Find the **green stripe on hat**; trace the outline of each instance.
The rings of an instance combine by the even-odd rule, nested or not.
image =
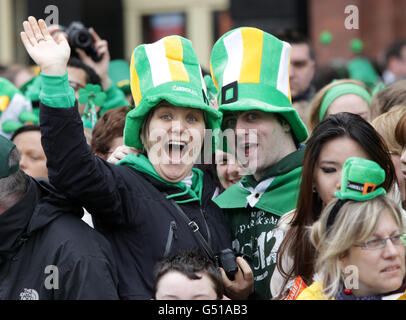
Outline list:
[[[283,45],[281,41],[264,41],[263,47],[264,46],[263,50],[266,54],[262,60],[261,70],[267,70],[267,72],[261,72],[261,83],[267,84],[271,86],[276,88],[278,79],[279,69],[279,63],[281,56]],[[276,38],[264,32],[264,38],[272,37],[276,39]]]

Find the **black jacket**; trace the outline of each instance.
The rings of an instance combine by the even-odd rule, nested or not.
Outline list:
[[[27,191],[18,203],[0,215],[0,299],[14,300],[93,299],[118,299],[117,286],[118,286],[117,271],[112,257],[110,245],[104,237],[81,220],[82,209],[67,205],[67,201],[61,196],[56,194],[52,188],[45,181],[40,182],[30,178]]]
[[[119,294],[122,299],[148,299],[152,298],[153,280],[153,269],[157,261],[166,255],[174,254],[183,249],[201,247],[189,227],[180,216],[173,203],[166,199],[165,194],[173,194],[181,191],[129,167],[111,164],[93,155],[84,137],[82,123],[76,107],[68,108],[53,108],[41,105],[40,118],[41,123],[42,143],[48,162],[48,170],[51,183],[73,201],[87,209],[92,215],[95,227],[105,235],[111,242],[117,264],[119,279]],[[205,175],[201,206],[197,201],[180,205],[189,218],[197,223],[203,236],[210,242],[214,253],[227,248],[231,248],[231,231],[223,216],[222,212],[212,200],[215,189],[214,181],[209,175]]]

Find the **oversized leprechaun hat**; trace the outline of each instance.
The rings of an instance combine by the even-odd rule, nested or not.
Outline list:
[[[211,71],[213,80],[218,90],[218,100],[220,112],[235,111],[260,110],[265,112],[278,113],[288,121],[299,143],[307,139],[308,133],[296,110],[292,107],[289,83],[289,67],[291,46],[268,33],[256,28],[242,27],[233,30],[222,36],[214,45],[211,57]]]
[[[10,138],[13,132],[21,127],[25,124],[39,123],[39,117],[32,112],[32,106],[31,101],[24,97],[20,91],[8,80],[4,78],[0,78],[0,135]]]
[[[364,201],[369,200],[378,196],[386,194],[385,189],[381,186],[385,179],[385,172],[376,162],[356,157],[351,157],[346,160],[343,166],[341,181],[341,187],[340,191],[336,191],[334,195],[341,200],[348,199],[358,201]]]
[[[180,36],[167,36],[154,43],[140,45],[133,52],[130,65],[131,87],[135,108],[127,114],[124,132],[124,145],[142,149],[143,145],[140,139],[140,130],[145,117],[149,111],[161,101],[166,101],[173,105],[201,109],[206,113],[207,119],[206,126],[210,129],[214,130],[220,127],[222,114],[209,105],[206,88],[199,63],[191,41]]]

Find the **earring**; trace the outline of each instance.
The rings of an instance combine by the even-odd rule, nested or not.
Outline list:
[[[344,291],[345,295],[351,295],[352,293],[352,289],[347,289],[347,287]]]

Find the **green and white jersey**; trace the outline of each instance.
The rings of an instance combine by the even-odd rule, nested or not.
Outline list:
[[[269,169],[268,173],[259,183],[251,176],[245,176],[239,183],[232,186],[214,200],[223,210],[231,226],[234,238],[233,247],[239,252],[245,255],[249,261],[254,273],[255,299],[271,299],[270,280],[276,265],[277,252],[284,236],[283,231],[275,228],[281,216],[296,208],[302,168],[304,148],[289,155]]]

